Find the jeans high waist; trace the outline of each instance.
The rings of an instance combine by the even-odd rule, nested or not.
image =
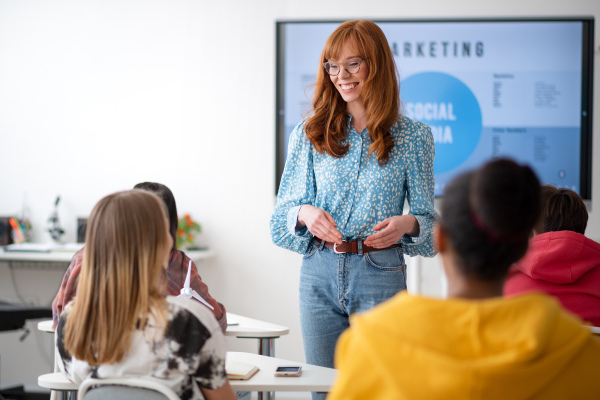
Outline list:
[[[331,249],[321,246],[319,241],[313,240],[304,256],[302,264],[300,280],[300,314],[306,363],[332,368],[335,347],[338,337],[349,325],[349,316],[354,313],[364,311],[390,298],[400,291],[406,289],[405,265],[402,247],[368,253],[364,255],[352,254],[337,254]],[[324,393],[312,393],[313,400],[326,398]]]

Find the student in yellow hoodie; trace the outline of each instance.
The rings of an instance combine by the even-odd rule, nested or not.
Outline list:
[[[441,220],[436,233],[437,243],[449,284],[448,299],[444,300],[411,295],[404,291],[368,312],[352,316],[349,330],[344,332],[337,344],[335,360],[339,375],[328,399],[484,399],[488,400],[501,399],[600,399],[600,340],[596,339],[578,318],[563,310],[557,301],[547,295],[536,293],[522,295],[507,299],[502,298],[503,284],[510,266],[526,252],[529,234],[539,215],[540,186],[532,170],[508,160],[497,160],[484,165],[481,169],[460,175],[447,187],[441,209]]]

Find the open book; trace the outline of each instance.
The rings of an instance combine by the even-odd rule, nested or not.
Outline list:
[[[248,380],[259,371],[258,367],[252,364],[242,362],[228,359],[226,363],[226,367],[227,377],[230,380]]]

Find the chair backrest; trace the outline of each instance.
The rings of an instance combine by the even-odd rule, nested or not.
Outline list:
[[[180,398],[172,389],[161,383],[153,380],[141,378],[126,378],[96,379],[88,378],[82,382],[79,388],[77,398],[80,400],[180,400]]]

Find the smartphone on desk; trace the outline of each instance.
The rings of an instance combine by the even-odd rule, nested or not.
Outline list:
[[[288,377],[296,377],[300,376],[301,372],[301,366],[278,366],[274,374],[275,376]]]

